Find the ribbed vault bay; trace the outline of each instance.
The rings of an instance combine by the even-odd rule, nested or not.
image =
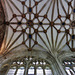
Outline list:
[[[5,14],[5,22],[4,20],[3,24],[7,25],[6,33],[4,39],[1,50],[0,51],[0,74],[3,75],[8,73],[9,74],[11,73],[9,72],[16,73],[13,75],[16,75],[18,71],[19,70],[23,69],[24,72],[20,72],[23,73],[25,75],[29,74],[27,70],[33,68],[35,71],[33,74],[37,75],[36,74],[40,72],[39,71],[36,73],[36,70],[38,67],[36,63],[38,60],[38,65],[42,66],[42,68],[39,68],[41,70],[43,69],[42,74],[44,75],[46,75],[45,68],[48,64],[48,66],[50,70],[49,72],[54,75],[61,75],[74,74],[75,68],[73,69],[75,62],[74,64],[75,58],[75,20],[75,0],[1,0],[1,2],[2,2]],[[12,69],[16,70],[15,72],[9,71]],[[44,66],[43,62],[47,63]],[[33,64],[33,61],[36,64],[36,65]],[[65,63],[65,62],[67,62],[67,66]],[[25,64],[25,63],[29,63],[30,64]],[[31,67],[31,65],[34,65],[34,66]],[[69,65],[68,63],[69,61],[70,63]],[[65,67],[69,66],[68,67],[68,68]],[[40,75],[42,75],[41,74],[37,74]],[[32,62],[30,62],[31,60]]]
[[[48,52],[53,54],[55,52],[68,51],[72,50],[70,51],[75,51],[75,46],[74,48],[75,42],[75,11],[74,2],[75,4],[74,0],[67,0],[69,1],[65,0],[4,0],[5,5],[7,9],[6,9],[8,17],[8,20],[6,20],[5,24],[9,26],[7,26],[8,28],[8,32],[6,33],[5,42],[3,43],[5,43],[4,47],[5,45],[3,52],[6,53],[7,53],[12,50],[18,47],[19,47],[26,50],[30,51],[35,50],[41,50],[48,51]]]

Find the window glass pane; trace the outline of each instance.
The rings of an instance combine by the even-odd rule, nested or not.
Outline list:
[[[7,75],[14,75],[15,71],[16,71],[16,67],[14,67],[10,69]]]
[[[48,68],[50,67],[46,67],[45,72],[46,75],[52,75],[52,71]]]
[[[70,75],[75,75],[75,74],[72,69],[66,69],[67,74]]]
[[[24,67],[20,67],[18,70],[16,75],[23,75],[24,73]]]
[[[40,67],[38,67],[37,70],[37,75],[43,75],[43,69]]]
[[[34,67],[30,67],[28,71],[28,75],[34,75]]]
[[[75,67],[73,67],[73,68],[75,72]]]
[[[74,73],[75,69],[75,64],[74,66],[75,62],[74,64],[75,61],[73,60],[69,60],[71,61],[68,60],[66,61],[64,61],[63,66],[64,66],[66,71],[68,75],[75,75],[75,71]]]
[[[70,71],[68,70],[66,70],[68,75],[71,75]]]

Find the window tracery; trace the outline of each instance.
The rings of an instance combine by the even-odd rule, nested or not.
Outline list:
[[[13,75],[17,74],[15,75],[24,75],[26,71],[26,66],[27,68],[27,75],[36,75],[34,74],[39,75],[53,75],[52,72],[51,68],[49,63],[43,59],[33,59],[32,57],[32,60],[27,60],[28,59],[26,56],[24,59],[23,57],[21,61],[21,59],[19,60],[14,61],[16,60],[14,60],[10,66],[9,71],[8,69],[7,75],[11,75],[9,74]],[[26,63],[29,61],[30,61],[28,64]],[[23,61],[24,60],[26,61]]]

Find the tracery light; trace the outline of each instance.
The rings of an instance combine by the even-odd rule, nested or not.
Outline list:
[[[16,69],[15,65],[14,67],[11,68],[13,69],[10,69],[7,75],[14,74],[16,70]]]
[[[37,75],[41,74],[42,75],[43,75],[43,69],[40,67],[38,67],[37,70]]]
[[[31,66],[28,71],[28,75],[32,74],[33,75],[34,75],[34,68],[35,67]]]
[[[18,70],[16,75],[23,75],[24,73],[24,67],[20,67]]]

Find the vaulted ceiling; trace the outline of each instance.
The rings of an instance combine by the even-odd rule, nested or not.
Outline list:
[[[74,52],[75,50],[75,0],[5,0],[1,2],[3,2],[5,6],[7,15],[6,20],[4,24],[7,25],[7,29],[5,37],[2,48],[1,52],[6,53],[10,52],[12,50],[16,50],[14,49],[18,48],[30,51],[35,50],[41,50],[46,51],[52,54],[54,54],[54,52],[58,52],[58,53],[62,51],[70,51]]]

